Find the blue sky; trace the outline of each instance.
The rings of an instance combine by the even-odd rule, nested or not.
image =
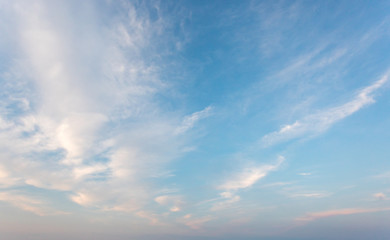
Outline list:
[[[388,1],[96,1],[0,1],[0,234],[8,239],[182,239],[195,240],[244,239],[294,240],[299,239],[386,239],[390,234],[390,107],[389,81],[390,73],[390,5]]]

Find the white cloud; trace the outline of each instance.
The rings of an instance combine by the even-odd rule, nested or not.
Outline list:
[[[216,218],[211,216],[207,216],[196,218],[194,218],[194,217],[190,215],[186,215],[181,221],[182,222],[189,227],[195,230],[199,230],[202,229],[203,225],[206,223],[215,219]]]
[[[75,195],[71,196],[71,200],[80,205],[85,206],[89,204],[93,201],[91,197],[86,194],[80,192]]]
[[[378,192],[380,193],[376,193],[373,195],[375,199],[380,200],[384,200],[388,199],[386,195],[387,194],[382,193],[384,192]]]
[[[157,197],[153,200],[156,200],[154,201],[161,205],[166,205],[170,202],[172,201],[172,196],[165,195]]]
[[[42,201],[28,196],[22,195],[18,193],[10,191],[8,192],[0,192],[0,201],[3,201],[8,203],[22,210],[26,211],[31,212],[39,216],[58,215],[68,214],[68,213],[52,209],[46,206],[48,205],[48,204]]]
[[[261,186],[263,187],[279,187],[293,184],[293,182],[273,182],[275,183],[271,183],[263,185]]]
[[[145,219],[149,220],[151,225],[157,225],[161,224],[161,223],[157,215],[155,214],[144,211],[140,211],[136,213],[137,216]]]
[[[137,159],[137,154],[138,154],[136,149],[116,149],[118,150],[114,151],[110,157],[111,161],[109,162],[109,166],[112,172],[112,175],[117,178],[124,178],[124,179],[133,177],[135,173],[134,172],[136,168],[134,165]]]
[[[329,193],[317,192],[312,192],[308,193],[302,193],[292,194],[291,197],[297,198],[301,197],[308,198],[322,198],[327,197],[331,194]]]
[[[308,222],[313,221],[318,219],[331,217],[343,215],[350,215],[354,214],[369,213],[379,212],[386,211],[390,211],[390,208],[363,208],[359,209],[353,208],[349,208],[347,209],[342,209],[332,210],[320,212],[316,212],[308,213],[302,217],[297,218],[296,221],[303,222]]]
[[[278,169],[283,162],[285,158],[283,156],[279,156],[277,162],[272,165],[262,165],[260,166],[247,168],[240,172],[233,175],[230,180],[228,180],[217,188],[225,191],[220,193],[221,198],[216,198],[204,201],[199,204],[202,204],[210,202],[214,202],[209,210],[214,211],[218,211],[228,209],[241,200],[240,196],[236,194],[237,191],[251,187],[253,185],[261,179],[267,176],[270,172]]]
[[[335,123],[349,116],[359,110],[363,107],[374,102],[373,93],[387,82],[389,73],[387,73],[371,85],[363,89],[356,94],[355,98],[348,102],[336,107],[324,110],[308,116],[289,125],[284,126],[278,131],[273,132],[266,135],[261,139],[262,146],[269,146],[296,138],[316,135],[325,131]]]
[[[178,212],[182,210],[182,206],[184,203],[181,196],[171,195],[161,195],[163,196],[159,196],[154,199],[157,203],[163,206],[166,206],[170,208],[169,210],[172,212]]]
[[[87,166],[77,167],[73,169],[73,171],[75,179],[77,179],[93,174],[101,173],[107,171],[108,169],[108,167],[104,165],[100,164],[95,164],[97,165]]]
[[[177,206],[172,206],[174,207],[170,208],[170,211],[173,212],[178,212],[182,210],[181,208]]]
[[[298,173],[298,175],[303,176],[309,176],[313,174],[309,172],[304,172],[302,173]]]
[[[135,6],[131,3],[123,3],[115,18],[98,15],[92,2],[80,5],[73,2],[53,3],[49,1],[27,2],[11,4],[8,10],[15,23],[8,37],[15,38],[19,60],[14,62],[4,75],[4,91],[11,95],[0,104],[0,157],[8,161],[0,161],[0,187],[30,185],[39,188],[67,191],[70,200],[83,206],[93,207],[107,211],[140,212],[143,206],[154,199],[152,193],[160,187],[157,179],[167,175],[166,165],[183,153],[190,139],[185,133],[201,119],[210,115],[211,106],[189,116],[181,116],[174,112],[166,112],[154,98],[157,93],[163,93],[168,86],[161,78],[165,67],[164,53],[159,49],[170,50],[165,47],[158,48],[172,36],[165,31],[169,23],[159,16],[158,21],[152,22],[145,6]],[[177,200],[169,207],[171,211],[181,211],[182,203]],[[17,114],[9,114],[8,108],[18,102]],[[79,15],[70,14],[74,8],[83,13]],[[168,91],[175,91],[175,86],[170,83]],[[175,136],[176,130],[181,136]],[[107,20],[100,22],[101,17]]]
[[[284,157],[280,156],[278,159],[277,163],[273,165],[265,165],[257,167],[248,168],[239,173],[235,176],[233,176],[231,180],[229,180],[217,188],[222,189],[229,191],[242,189],[250,187],[254,184],[259,180],[263,178],[269,174],[269,172],[276,170],[281,165],[284,160]]]
[[[84,113],[82,114],[72,114],[68,117],[62,121],[57,129],[57,135],[58,141],[61,145],[61,147],[67,151],[67,158],[63,162],[68,164],[74,162],[74,159],[79,159],[85,157],[85,151],[92,148],[97,132],[103,124],[107,119],[104,115],[95,113]],[[81,162],[76,162],[77,164],[81,164]]]
[[[184,133],[194,127],[195,123],[207,117],[211,114],[212,108],[213,107],[209,106],[204,109],[198,112],[196,112],[190,115],[185,117],[180,126],[175,129],[175,134],[180,134]]]
[[[223,192],[219,194],[224,198],[232,198],[233,196],[234,195],[230,192]]]
[[[8,173],[0,164],[0,178],[4,178],[8,177]]]
[[[230,193],[225,192],[220,195],[227,200],[225,200],[219,201],[214,204],[213,205],[210,210],[213,211],[217,211],[224,210],[230,208],[235,203],[239,202],[241,199],[241,197],[237,195],[232,195],[234,194]]]

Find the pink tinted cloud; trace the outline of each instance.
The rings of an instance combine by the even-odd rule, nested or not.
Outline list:
[[[296,219],[296,221],[302,222],[306,222],[313,221],[318,219],[336,216],[345,215],[349,215],[363,213],[371,213],[376,212],[389,211],[390,209],[390,208],[372,208],[370,209],[348,208],[346,209],[331,210],[327,211],[317,212],[308,213],[305,215]]]

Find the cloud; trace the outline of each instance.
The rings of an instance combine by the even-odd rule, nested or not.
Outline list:
[[[379,200],[386,200],[389,198],[382,192],[378,192],[380,193],[376,193],[372,196],[376,199]]]
[[[10,172],[5,169],[4,166],[0,165],[0,187],[4,188],[15,185],[18,181],[19,180],[18,178],[14,178],[10,176]]]
[[[107,117],[101,114],[95,113],[80,113],[78,114],[72,114],[64,119],[60,124],[57,129],[57,135],[58,141],[62,148],[66,150],[67,154],[66,158],[63,162],[67,164],[81,164],[82,160],[85,156],[85,151],[91,148],[96,138],[97,133],[99,128],[107,121]]]
[[[380,88],[387,82],[389,73],[386,73],[376,82],[358,92],[352,100],[339,106],[324,110],[314,114],[309,115],[300,120],[295,121],[293,124],[282,126],[279,131],[272,132],[264,136],[261,140],[261,144],[265,147],[293,139],[298,138],[317,135],[325,131],[335,123],[349,116],[367,105],[374,103],[373,94],[376,90]]]
[[[220,194],[225,200],[219,201],[213,204],[213,205],[210,210],[212,211],[216,211],[223,210],[229,208],[235,203],[239,202],[241,199],[241,197],[237,195],[233,195],[232,193],[228,192],[224,192]]]
[[[151,225],[160,225],[161,223],[157,215],[149,212],[144,211],[140,211],[136,213],[137,216],[145,219],[149,220]]]
[[[241,200],[240,196],[236,194],[237,191],[248,188],[252,186],[261,179],[265,177],[272,171],[276,171],[283,162],[285,158],[283,156],[279,156],[277,162],[272,165],[263,165],[255,167],[246,168],[238,173],[236,173],[228,180],[216,188],[220,189],[224,191],[220,193],[220,197],[204,201],[199,204],[202,204],[210,202],[214,202],[209,210],[214,211],[219,211],[231,208],[235,204]]]
[[[7,192],[0,192],[0,201],[3,201],[8,203],[13,206],[25,211],[31,212],[39,216],[58,215],[68,214],[68,213],[61,211],[55,210],[48,207],[47,206],[48,204],[40,200],[11,191]]]
[[[209,106],[202,110],[203,111],[196,112],[190,115],[185,117],[180,126],[175,129],[175,134],[182,134],[194,127],[195,123],[211,115],[212,108],[213,107]]]
[[[303,176],[309,176],[313,174],[309,172],[304,172],[302,173],[298,173],[298,175]]]
[[[75,195],[71,196],[71,200],[80,205],[85,206],[86,206],[93,201],[91,197],[86,194],[82,193],[78,193]]]
[[[108,167],[104,165],[100,164],[96,164],[96,165],[89,166],[77,167],[73,169],[74,177],[77,179],[91,175],[106,172],[104,171],[108,171]]]
[[[302,197],[307,198],[322,198],[327,197],[331,194],[329,193],[314,192],[312,193],[302,193],[292,194],[291,197],[296,198]]]
[[[171,212],[178,212],[182,210],[182,206],[184,203],[181,196],[169,195],[161,195],[163,196],[159,196],[154,199],[157,203],[163,206],[167,206],[169,207]]]
[[[159,94],[167,95],[175,90],[175,85],[162,80],[162,75],[167,76],[166,59],[170,50],[169,44],[172,37],[169,31],[171,22],[159,14],[152,20],[148,4],[118,3],[120,8],[104,1],[98,6],[91,2],[80,5],[71,1],[55,3],[48,1],[33,1],[7,5],[7,15],[13,24],[7,38],[14,39],[18,60],[7,62],[7,68],[1,69],[2,91],[0,109],[0,159],[9,159],[0,163],[0,187],[26,186],[66,192],[70,200],[82,206],[108,211],[139,212],[144,216],[142,208],[153,200],[153,193],[163,185],[159,180],[164,176],[168,163],[183,155],[192,138],[188,130],[193,129],[196,123],[211,113],[211,106],[187,116],[168,111],[155,97]],[[178,200],[170,207],[171,211],[181,211],[182,203]],[[116,8],[114,18],[109,11],[98,10]],[[80,14],[74,14],[76,8]],[[29,207],[38,207],[30,203]],[[11,50],[8,55],[13,56]]]
[[[271,183],[263,185],[262,184],[262,188],[275,187],[279,187],[293,184],[293,182],[273,182],[275,183]]]
[[[242,189],[250,187],[254,184],[259,180],[263,178],[269,174],[269,172],[276,170],[281,165],[284,160],[284,156],[279,156],[279,157],[276,164],[272,165],[265,165],[257,167],[248,168],[239,173],[235,176],[233,176],[231,180],[229,180],[217,188],[222,189],[229,191]]]
[[[195,230],[200,230],[203,226],[206,223],[215,219],[215,217],[210,216],[206,216],[197,218],[193,218],[193,216],[189,214],[187,215],[185,215],[181,221],[182,222],[189,227]]]
[[[6,178],[8,176],[8,172],[0,165],[0,178]]]
[[[376,178],[390,178],[390,170],[389,172],[385,172],[377,175],[373,177]]]
[[[15,49],[2,49],[0,109],[0,188],[33,189],[34,193],[45,193],[54,200],[52,209],[51,202],[33,197],[27,190],[1,193],[0,200],[41,216],[59,214],[63,198],[79,205],[76,209],[85,208],[87,216],[94,211],[103,212],[104,216],[121,212],[126,214],[125,220],[135,216],[145,219],[153,224],[161,224],[183,214],[184,224],[194,229],[200,229],[203,225],[216,218],[202,212],[185,212],[189,206],[184,200],[184,191],[196,199],[203,198],[209,191],[202,188],[199,193],[183,188],[173,192],[165,192],[161,189],[179,188],[188,182],[174,182],[186,175],[190,162],[179,164],[185,171],[178,173],[175,178],[165,179],[171,173],[172,164],[183,156],[191,148],[198,124],[213,114],[215,108],[207,102],[200,108],[184,115],[185,109],[171,109],[176,107],[176,87],[171,77],[176,78],[175,47],[182,44],[173,37],[183,26],[174,25],[163,16],[158,2],[102,1],[98,3],[91,1],[80,4],[76,1],[23,1],[4,4],[11,14],[0,16],[9,31],[1,32],[0,45],[6,37]],[[242,198],[240,191],[249,189],[280,167],[285,159],[281,156],[277,162],[264,165],[256,165],[232,173],[217,189],[219,195],[213,197],[207,210],[218,211],[238,206]],[[319,126],[324,128],[351,112],[345,110],[334,110],[332,114],[340,116],[323,120],[328,115],[318,114],[282,128],[279,134],[296,137],[319,132],[311,129]],[[290,68],[271,78],[293,75],[308,64],[311,71],[333,64],[347,53],[341,48],[322,58],[322,49],[301,58]],[[369,104],[375,88],[361,92],[354,104],[356,108]],[[303,192],[296,197],[322,197],[320,192]],[[150,211],[150,207],[164,211],[169,218]],[[202,175],[194,178],[212,181],[214,176]],[[225,93],[242,90],[227,87]],[[228,138],[217,140],[216,144],[232,140]],[[274,136],[277,143],[283,136]],[[221,59],[217,53],[210,58]],[[174,18],[183,22],[192,20]],[[242,126],[244,132],[251,126]],[[290,183],[274,183],[275,186]],[[184,57],[185,51],[177,57]]]
[[[332,216],[348,215],[364,213],[372,213],[376,212],[389,211],[390,209],[390,208],[375,208],[367,209],[363,208],[359,209],[353,208],[349,208],[347,209],[342,209],[334,210],[319,212],[308,213],[302,217],[297,218],[296,221],[303,222],[308,222],[323,218],[334,217]]]

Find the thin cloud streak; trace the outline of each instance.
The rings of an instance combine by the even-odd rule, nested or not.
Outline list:
[[[213,107],[209,106],[204,109],[198,112],[196,112],[188,116],[186,116],[179,127],[174,130],[175,134],[180,135],[178,134],[182,134],[194,127],[195,124],[202,119],[207,117],[210,116],[212,109],[212,108]]]
[[[219,211],[227,209],[241,200],[240,196],[235,193],[243,189],[249,188],[255,184],[261,179],[267,176],[271,172],[277,170],[284,161],[286,159],[282,156],[279,156],[276,163],[272,165],[262,165],[257,167],[253,167],[247,168],[238,173],[235,173],[231,178],[216,188],[220,189],[225,191],[220,193],[220,198],[211,199],[202,202],[202,204],[208,202],[214,202],[209,210],[214,211]]]
[[[302,198],[300,197],[307,198],[322,198],[327,197],[331,195],[330,193],[314,192],[312,193],[302,193],[292,194],[291,197],[296,198]]]
[[[284,126],[278,131],[273,132],[266,135],[261,139],[261,145],[264,147],[269,147],[276,144],[298,138],[317,135],[327,130],[335,123],[347,117],[356,112],[365,106],[375,102],[373,93],[384,85],[388,81],[389,73],[385,73],[378,81],[358,92],[354,99],[340,106],[324,110],[318,113],[310,115],[289,125]]]
[[[373,208],[369,209],[361,208],[348,208],[346,209],[342,209],[334,210],[319,212],[308,213],[305,215],[296,219],[296,221],[301,222],[307,222],[314,221],[318,219],[331,217],[345,215],[350,215],[364,213],[372,213],[377,212],[390,211],[390,208]]]
[[[373,176],[374,178],[385,179],[390,179],[390,171],[389,171],[387,172],[386,172]]]
[[[183,222],[184,224],[192,229],[197,230],[201,230],[204,224],[211,221],[215,219],[215,217],[209,216],[207,216],[195,218],[191,215],[190,214],[185,216],[178,222]]]
[[[24,211],[30,212],[36,215],[41,216],[61,215],[68,214],[70,214],[66,212],[60,211],[53,209],[47,207],[47,203],[43,201],[34,198],[10,191],[8,192],[0,192],[0,201],[6,202],[13,206],[18,208]]]
[[[182,206],[184,203],[181,196],[171,195],[163,195],[155,198],[154,201],[161,205],[161,206],[165,206],[169,208],[169,211],[173,212],[177,212],[182,211]]]
[[[245,170],[232,177],[232,180],[229,180],[223,184],[218,187],[219,189],[223,189],[227,191],[233,191],[250,187],[254,184],[259,180],[263,178],[269,174],[269,172],[274,171],[282,164],[285,158],[283,156],[279,156],[279,157],[276,164],[272,165],[264,165],[262,166],[245,169]]]

